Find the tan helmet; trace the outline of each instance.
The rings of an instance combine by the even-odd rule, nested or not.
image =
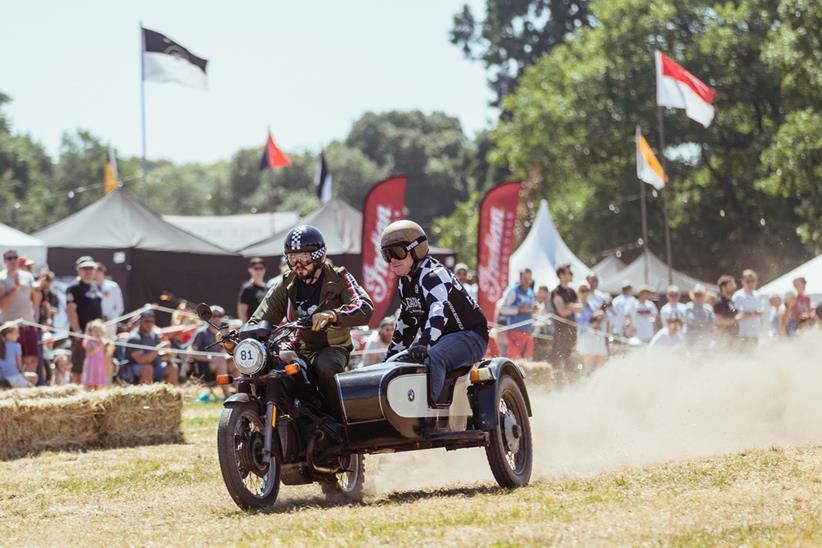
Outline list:
[[[385,228],[381,237],[381,247],[384,248],[394,245],[402,245],[406,250],[410,252],[415,261],[421,260],[428,254],[429,248],[426,235],[423,229],[415,222],[408,220],[400,220],[392,223]]]

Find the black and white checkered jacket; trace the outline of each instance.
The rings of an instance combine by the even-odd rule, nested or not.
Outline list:
[[[488,338],[487,320],[476,302],[448,269],[438,261],[430,257],[425,257],[411,276],[401,277],[399,281],[399,291],[401,302],[400,313],[387,354],[388,357],[410,347],[417,335],[421,331],[418,344],[433,345],[444,335],[465,330],[473,330],[486,339]]]

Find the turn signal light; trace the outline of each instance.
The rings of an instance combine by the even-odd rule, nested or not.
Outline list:
[[[489,368],[480,368],[471,370],[470,375],[470,379],[471,383],[478,383],[492,380],[493,376]]]
[[[292,376],[298,374],[300,370],[299,365],[296,363],[290,363],[285,365],[284,370],[284,371],[287,375]]]
[[[227,385],[232,384],[234,380],[232,375],[228,374],[221,374],[216,376],[216,381],[217,385]]]

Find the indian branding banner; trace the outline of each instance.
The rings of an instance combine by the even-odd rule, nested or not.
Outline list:
[[[362,284],[374,303],[374,314],[369,325],[372,329],[377,326],[388,310],[396,285],[396,277],[382,258],[380,242],[383,230],[392,222],[402,219],[407,185],[407,176],[396,176],[378,183],[371,189],[364,200],[362,234]]]
[[[508,282],[509,259],[514,249],[515,224],[521,186],[521,181],[509,181],[496,186],[487,193],[480,206],[477,267],[479,305],[489,322],[493,321],[496,302],[501,298]]]

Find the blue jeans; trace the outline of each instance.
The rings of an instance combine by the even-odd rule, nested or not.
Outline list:
[[[465,365],[470,365],[481,360],[487,350],[487,341],[474,331],[461,331],[445,335],[441,338],[431,347],[428,357],[425,362],[429,367],[433,398],[437,398],[441,392],[443,387],[446,373]]]

